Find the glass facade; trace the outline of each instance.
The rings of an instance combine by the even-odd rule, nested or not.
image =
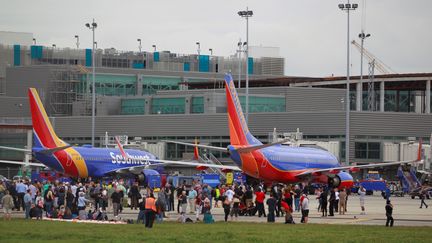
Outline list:
[[[380,159],[381,155],[381,143],[379,142],[355,142],[355,158],[358,159]]]
[[[152,99],[151,110],[151,114],[184,114],[185,112],[185,98],[154,98]]]
[[[97,74],[95,76],[95,80],[96,94],[106,96],[128,96],[136,94],[136,76],[130,75],[117,75]],[[92,83],[92,74],[83,75],[83,79],[79,87],[79,92],[84,93],[91,93]]]
[[[145,114],[145,99],[123,99],[121,102],[121,114],[124,115],[141,115]]]
[[[191,113],[204,113],[204,97],[192,97],[192,102]]]
[[[267,97],[249,96],[249,112],[253,113],[266,112],[285,112],[286,110],[286,104],[285,97]],[[245,111],[246,96],[239,96],[243,111]]]
[[[179,83],[183,82],[182,81],[181,78],[156,77],[143,77],[142,83],[142,95],[149,95],[154,94],[159,90],[178,90],[179,88]]]

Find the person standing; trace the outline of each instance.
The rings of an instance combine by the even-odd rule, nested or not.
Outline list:
[[[346,204],[347,194],[345,188],[343,188],[339,194],[339,214],[343,214],[344,216],[346,209]]]
[[[156,202],[153,193],[150,193],[150,195],[145,201],[145,227],[150,228],[152,228],[155,216],[156,210]]]
[[[4,215],[4,219],[7,220],[11,220],[11,214],[12,210],[14,207],[14,203],[13,198],[10,194],[8,190],[5,190],[5,194],[2,198],[1,203],[3,205]]]
[[[277,202],[273,195],[273,193],[271,193],[270,196],[271,197],[267,199],[266,204],[268,205],[268,209],[267,222],[275,222],[275,214],[276,204]]]
[[[231,208],[231,204],[227,196],[221,196],[220,199],[223,199],[223,207],[225,216],[224,217],[225,222],[227,222],[228,216],[230,214]]]
[[[338,188],[334,188],[335,195],[334,210],[337,214],[338,210],[339,202],[340,199],[339,194],[340,194]]]
[[[258,190],[255,194],[256,198],[255,198],[257,210],[258,211],[258,215],[259,217],[263,216],[266,217],[265,208],[264,210],[264,205],[265,193],[260,190],[262,189],[258,188]]]
[[[25,207],[25,219],[29,219],[30,217],[30,211],[33,200],[32,201],[31,191],[32,190],[28,189],[27,190],[26,194],[25,194],[23,199]]]
[[[320,195],[321,209],[322,213],[322,217],[327,217],[327,200],[328,194],[326,189],[323,189]]]
[[[361,213],[359,214],[363,215],[367,214],[365,212],[365,200],[366,192],[365,187],[364,189],[361,185],[358,192],[360,203],[361,209]]]
[[[295,209],[298,213],[300,210],[300,201],[301,191],[298,185],[295,185],[294,190],[294,201]]]
[[[189,189],[189,194],[187,196],[189,207],[190,213],[195,213],[195,200],[197,196],[197,191],[192,187],[190,191]]]
[[[120,209],[120,205],[122,197],[121,193],[121,189],[120,188],[116,188],[116,190],[112,193],[111,198],[112,199],[113,211],[114,217],[116,217],[117,219]]]
[[[20,211],[20,207],[24,208],[23,209],[24,211],[25,207],[23,198],[28,188],[27,189],[27,185],[24,184],[22,180],[20,180],[16,185],[16,190],[18,199],[18,203],[17,207],[18,211]]]
[[[140,197],[140,194],[138,186],[138,182],[136,182],[131,186],[130,191],[131,205],[131,210],[137,210],[139,197]]]
[[[386,206],[385,207],[387,220],[386,221],[386,227],[388,227],[390,223],[390,228],[391,227],[393,227],[394,221],[393,216],[392,218],[393,206],[390,201],[391,200],[387,200],[386,202]]]
[[[303,222],[303,223],[307,223],[308,222],[309,206],[309,200],[306,194],[303,194],[303,199],[301,203],[302,214]]]
[[[333,187],[330,192],[329,203],[329,215],[327,216],[334,216],[334,207],[336,206],[334,206],[336,199],[335,190]]]
[[[152,228],[156,212],[156,201],[154,197],[153,193],[150,193],[150,196],[146,198],[145,205],[145,213],[146,228]]]
[[[425,202],[424,200],[426,196],[426,191],[421,189],[423,191],[420,191],[420,195],[421,203],[420,207],[421,209],[424,204],[427,209],[428,207],[428,206]]]

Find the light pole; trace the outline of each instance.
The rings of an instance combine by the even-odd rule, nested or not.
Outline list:
[[[152,45],[153,49],[154,47],[154,52],[156,52],[157,51],[156,46],[157,45]]]
[[[197,65],[198,69],[197,71],[199,72],[199,68],[200,64],[199,66],[200,51],[200,42],[196,42],[197,47],[198,59]]]
[[[79,43],[80,45],[79,40],[79,36],[77,35],[75,35],[76,41],[76,45],[78,50],[79,48]]]
[[[246,47],[245,51],[246,57],[246,105],[245,103],[246,109],[246,115],[245,113],[246,124],[248,123],[249,103],[249,60],[248,62],[249,55],[248,50],[249,42],[248,37],[249,32],[248,27],[249,27],[248,22],[249,18],[253,16],[253,11],[249,10],[247,6],[246,11],[239,11],[238,14],[241,17],[246,18]]]
[[[142,47],[142,43],[140,38],[137,39],[137,40],[139,44],[138,49],[139,47],[139,53],[141,53]]]
[[[347,72],[346,93],[346,124],[345,145],[345,160],[346,165],[349,165],[349,152],[350,144],[349,146],[350,137],[349,139],[350,134],[349,129],[350,131],[350,74],[349,57],[350,53],[349,49],[350,41],[350,33],[349,29],[350,25],[349,19],[350,21],[349,15],[350,11],[355,10],[358,6],[358,4],[350,4],[348,0],[348,3],[344,4],[339,4],[338,7],[342,10],[347,12]]]
[[[358,84],[357,91],[358,89],[357,98],[357,111],[361,111],[362,109],[362,101],[363,93],[362,95],[363,83],[363,52],[364,48],[363,47],[365,38],[370,37],[370,34],[365,34],[363,30],[362,31],[358,36],[361,40],[361,54],[360,73],[360,80]]]
[[[91,142],[93,147],[94,147],[95,141],[95,105],[96,101],[95,92],[96,94],[95,87],[95,29],[98,27],[93,18],[93,22],[90,24],[91,23],[86,23],[85,26],[91,30],[93,34],[93,38],[92,45],[93,43],[92,50],[92,135]]]
[[[237,44],[239,49],[237,50],[238,56],[239,65],[238,76],[239,76],[238,79],[238,88],[242,87],[241,86],[241,70],[242,64],[241,66],[242,62],[241,57],[242,49],[242,45],[241,38]]]
[[[213,53],[213,49],[211,48],[209,48],[210,54],[212,57]]]

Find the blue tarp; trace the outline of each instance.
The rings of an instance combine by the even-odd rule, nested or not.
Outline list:
[[[368,191],[385,191],[387,187],[386,188],[386,184],[384,180],[369,180],[365,181],[361,181],[360,184],[362,186]]]

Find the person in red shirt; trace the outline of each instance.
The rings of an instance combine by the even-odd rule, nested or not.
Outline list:
[[[293,211],[291,207],[289,206],[287,202],[283,201],[281,201],[281,205],[282,209],[286,214],[285,215],[285,224],[295,224],[295,223],[292,216],[292,211]]]
[[[260,218],[263,214],[264,217],[266,217],[266,214],[264,209],[264,205],[265,193],[260,190],[262,189],[258,189],[257,193],[256,191],[255,194],[256,198],[255,200],[258,213],[258,215]]]

